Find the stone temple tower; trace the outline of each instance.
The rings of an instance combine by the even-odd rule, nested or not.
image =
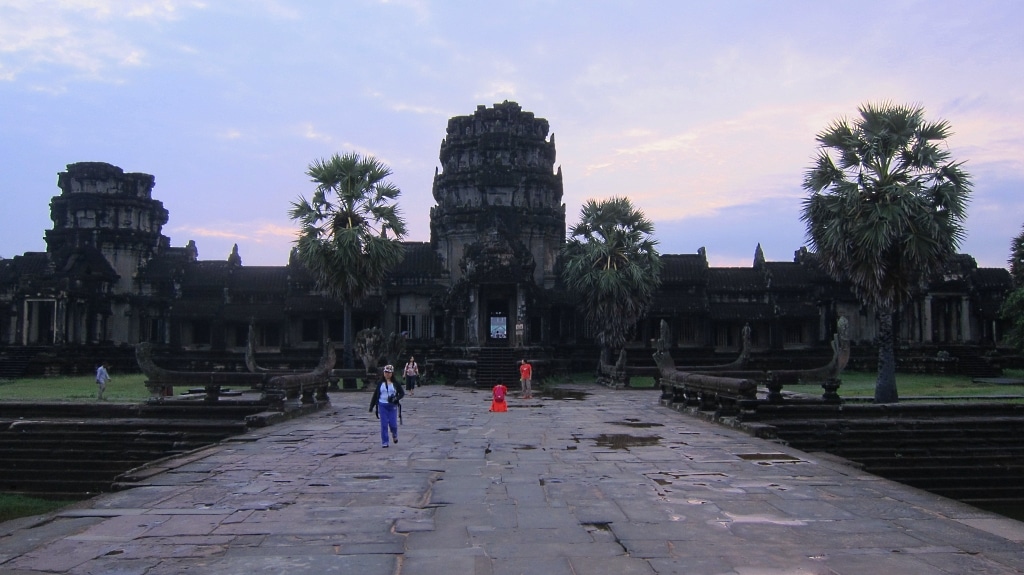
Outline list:
[[[113,333],[134,335],[138,322],[132,318],[131,300],[136,290],[136,275],[142,265],[169,245],[169,239],[160,232],[168,220],[168,212],[161,202],[151,197],[155,181],[151,174],[125,173],[118,167],[102,162],[82,162],[68,165],[66,171],[59,174],[58,184],[62,194],[52,198],[50,206],[53,229],[46,231],[47,254],[58,276],[67,278],[55,303],[55,325],[66,326],[57,333],[67,333],[68,344],[110,340]]]
[[[563,187],[560,167],[555,171],[555,142],[547,121],[523,110],[518,103],[506,101],[490,108],[480,105],[473,115],[450,118],[440,149],[441,167],[434,176],[433,195],[437,203],[431,210],[431,242],[454,282],[447,302],[448,314],[456,318],[452,329],[456,339],[474,345],[517,346],[530,343],[531,316],[539,317],[542,310],[530,308],[538,293],[555,288],[557,257],[565,241],[565,207],[562,203]]]

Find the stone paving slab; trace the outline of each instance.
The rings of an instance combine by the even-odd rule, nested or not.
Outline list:
[[[103,495],[57,513],[0,524],[0,574],[223,574],[230,575],[358,573],[362,575],[664,574],[805,575],[1024,573],[1024,524],[871,475],[828,456],[801,452],[659,406],[657,392],[573,385],[583,399],[560,399],[540,394],[528,402],[512,398],[508,413],[490,413],[487,392],[427,385],[405,400],[400,442],[382,450],[377,419],[366,411],[366,393],[335,393],[329,408],[252,432],[137,474],[138,483],[126,490]]]

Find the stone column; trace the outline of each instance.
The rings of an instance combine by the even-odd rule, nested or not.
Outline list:
[[[105,338],[105,325],[104,316],[100,313],[96,313],[94,327],[93,343],[101,343]]]
[[[64,345],[68,340],[68,333],[69,325],[67,319],[67,300],[64,298],[57,298],[55,306],[54,331],[54,340],[52,343],[56,345]]]
[[[479,296],[479,288],[472,288],[469,294],[469,305],[467,323],[467,337],[468,343],[472,346],[477,346],[481,345],[479,334],[479,311],[480,307]]]
[[[523,284],[517,284],[516,289],[516,315],[512,324],[508,328],[515,334],[514,347],[522,347],[527,339],[526,334],[526,294]]]
[[[964,343],[972,341],[970,306],[970,301],[968,296],[961,296],[961,312],[960,316],[961,332],[961,339]]]
[[[932,318],[932,301],[933,297],[930,295],[926,295],[924,299],[923,320],[923,343],[930,343],[933,341]]]

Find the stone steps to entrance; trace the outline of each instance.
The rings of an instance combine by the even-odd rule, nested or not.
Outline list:
[[[240,432],[246,429],[245,421],[203,420],[159,420],[155,419],[137,420],[58,420],[0,421],[0,431],[18,436],[26,436],[30,435],[44,437],[46,433],[66,434],[72,431],[77,432],[79,437],[86,439],[93,437],[101,439],[107,434],[125,434],[132,435],[168,433],[183,433],[187,432],[195,434],[210,433],[219,434]]]
[[[72,440],[66,440],[62,443],[52,442],[34,442],[22,444],[7,442],[0,444],[0,451],[4,456],[4,461],[15,458],[43,460],[54,460],[60,462],[88,462],[101,456],[119,459],[145,460],[162,456],[167,453],[186,451],[221,440],[226,436],[210,437],[200,440],[184,441],[177,439],[172,439],[161,441],[133,442],[79,442]]]
[[[5,463],[0,469],[0,488],[6,491],[49,496],[92,493],[111,491],[118,476],[152,461],[188,452],[245,432],[249,429],[248,419],[266,407],[254,402],[241,401],[219,403],[212,406],[201,402],[169,402],[165,405],[97,404],[0,404],[0,457]]]
[[[6,346],[0,354],[0,381],[17,379],[23,377],[32,359],[39,353],[49,348],[25,346]]]
[[[518,380],[518,360],[522,358],[516,358],[516,352],[513,348],[505,347],[481,347],[479,352],[476,375],[476,386],[489,389],[501,382],[511,389],[516,389]]]
[[[78,457],[65,459],[53,460],[42,459],[35,457],[33,452],[26,453],[13,453],[12,457],[4,459],[4,463],[10,470],[43,472],[73,470],[79,470],[86,473],[105,473],[112,470],[119,472],[123,471],[126,465],[135,466],[140,461],[151,461],[151,457],[141,459],[124,453],[121,457],[88,457],[89,454],[82,454]],[[171,455],[175,452],[162,452],[161,456]]]
[[[820,436],[800,436],[785,432],[778,436],[789,443],[799,443],[803,449],[813,451],[830,451],[842,456],[862,455],[867,456],[878,453],[897,453],[907,456],[918,453],[937,456],[946,453],[961,455],[974,452],[981,453],[992,449],[1011,450],[1017,453],[1024,453],[1024,447],[1019,438],[979,433],[964,436],[944,438],[941,443],[936,443],[935,435],[920,432],[912,435],[902,432],[893,432],[889,434],[881,432],[870,435],[860,434]]]
[[[986,402],[967,403],[907,402],[892,405],[850,404],[831,406],[806,404],[758,406],[756,412],[742,415],[744,421],[757,421],[756,425],[769,425],[777,439],[792,447],[806,451],[826,452],[859,464],[864,471],[951,498],[971,503],[994,502],[1018,505],[1024,498],[1024,412],[1020,404]]]
[[[233,399],[229,402],[176,401],[136,404],[109,402],[78,403],[72,402],[41,402],[7,401],[0,403],[0,421],[13,421],[33,418],[98,420],[105,419],[180,419],[192,421],[199,420],[243,420],[245,416],[259,413],[268,409],[265,401]]]

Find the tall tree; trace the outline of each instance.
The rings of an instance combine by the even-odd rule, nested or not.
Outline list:
[[[971,189],[970,179],[960,163],[952,161],[944,141],[952,132],[946,120],[927,122],[922,107],[884,103],[861,105],[856,121],[836,120],[816,137],[820,145],[818,156],[805,175],[803,186],[810,194],[803,200],[801,218],[807,225],[807,235],[828,274],[838,281],[849,280],[857,296],[879,314],[879,356],[875,398],[878,403],[898,402],[895,373],[893,317],[900,304],[906,302],[917,283],[940,271],[947,259],[955,253],[964,236],[963,222]]]
[[[1011,254],[1008,262],[1010,271],[1015,287],[1020,288],[1024,288],[1024,226],[1021,233],[1012,240],[1011,247]]]
[[[1000,308],[1000,316],[1004,319],[1008,320],[1010,325],[1008,331],[1002,335],[1005,342],[1020,350],[1024,351],[1024,228],[1021,233],[1012,240],[1011,247],[1011,255],[1008,261],[1011,275],[1013,279],[1014,290],[1010,292]]]
[[[660,282],[661,261],[652,235],[654,230],[653,224],[625,198],[612,198],[601,202],[590,200],[582,207],[579,222],[570,229],[570,237],[563,249],[564,267],[562,276],[570,293],[575,297],[585,318],[596,330],[596,340],[601,348],[602,360],[609,363],[610,353],[622,348],[630,331],[646,313]]]
[[[352,306],[371,290],[381,285],[390,271],[402,261],[404,250],[401,241],[406,232],[406,225],[395,203],[401,192],[388,178],[392,172],[386,165],[371,156],[362,157],[354,152],[316,160],[309,165],[306,173],[317,186],[309,201],[303,196],[291,204],[290,217],[302,226],[296,243],[297,258],[312,272],[319,288],[342,300],[344,307],[344,366],[351,369],[353,362]]]

